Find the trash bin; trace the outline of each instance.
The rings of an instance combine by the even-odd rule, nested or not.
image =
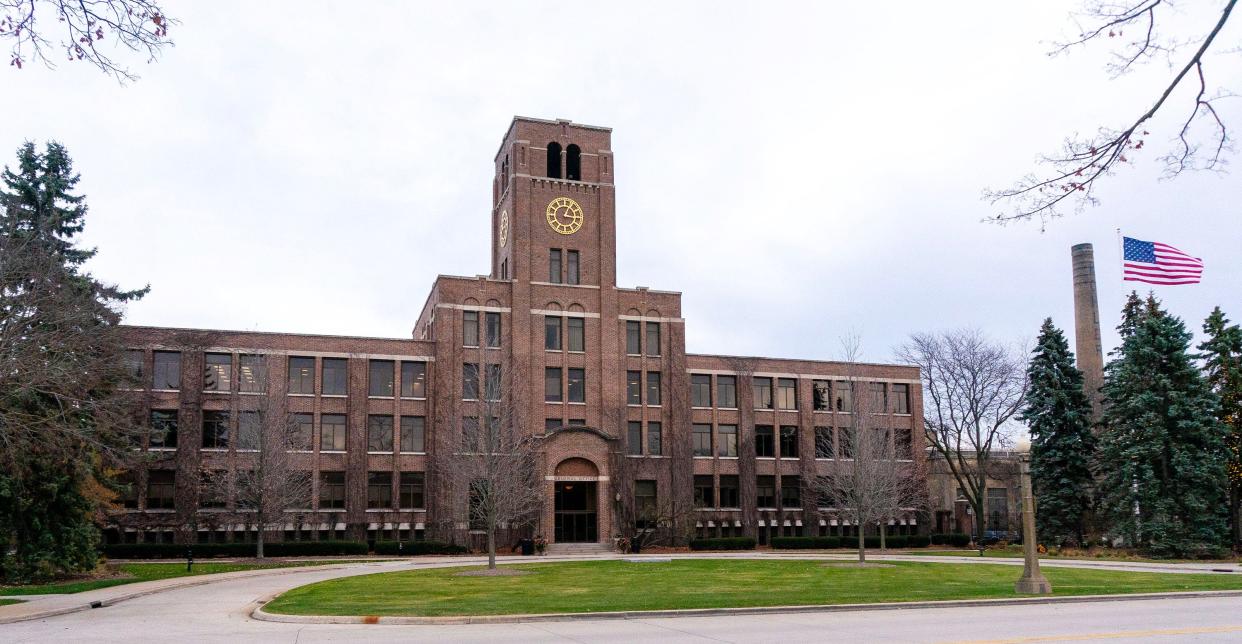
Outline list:
[[[535,547],[533,539],[528,538],[519,540],[519,544],[522,556],[533,556]]]

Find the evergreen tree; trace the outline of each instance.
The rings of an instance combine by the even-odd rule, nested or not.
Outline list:
[[[1091,507],[1092,474],[1090,468],[1090,459],[1095,447],[1095,440],[1091,430],[1091,407],[1084,390],[1083,375],[1076,367],[1065,336],[1049,319],[1044,320],[1028,369],[1029,385],[1021,418],[1028,423],[1031,439],[1031,479],[1038,505],[1037,520],[1038,538],[1057,546],[1085,544],[1086,519]]]
[[[1122,346],[1106,369],[1104,392],[1105,407],[1097,461],[1101,509],[1113,533],[1132,545],[1157,556],[1200,556],[1218,553],[1225,538],[1226,482],[1225,430],[1215,415],[1220,405],[1189,354],[1191,335],[1181,320],[1163,311],[1154,297],[1149,297],[1140,311],[1128,307]]]
[[[75,238],[82,230],[87,209],[83,197],[73,193],[79,179],[63,146],[51,142],[41,155],[29,142],[19,149],[16,170],[3,169],[0,190],[0,580],[24,581],[93,568],[98,534],[93,522],[107,477],[103,474],[128,452],[133,414],[122,388],[129,383],[119,326],[121,305],[146,291],[125,291],[98,282],[81,268],[95,250],[76,247]]]
[[[1242,542],[1242,528],[1239,524],[1242,512],[1242,329],[1236,324],[1231,325],[1218,305],[1204,322],[1203,331],[1209,338],[1199,345],[1204,363],[1207,381],[1220,400],[1218,415],[1227,432],[1228,475],[1230,487],[1230,523],[1233,543],[1236,549]]]

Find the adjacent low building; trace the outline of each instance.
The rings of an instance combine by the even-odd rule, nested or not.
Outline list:
[[[288,416],[304,438],[293,456],[314,481],[306,501],[288,511],[282,535],[287,539],[370,538],[470,538],[465,499],[437,493],[445,456],[481,403],[480,382],[493,373],[505,373],[503,392],[524,430],[538,437],[543,503],[533,526],[522,528],[556,542],[607,542],[622,530],[623,508],[674,499],[690,509],[684,519],[699,536],[843,535],[857,529],[832,507],[822,507],[807,484],[822,469],[844,458],[836,433],[850,426],[848,378],[861,379],[878,402],[900,458],[923,458],[920,378],[916,367],[687,353],[680,292],[616,285],[615,165],[609,128],[515,117],[495,157],[491,222],[491,267],[487,276],[438,276],[408,339],[129,327],[134,363],[147,386],[142,393],[153,430],[142,446],[150,458],[131,475],[134,485],[109,539],[180,542],[251,539],[253,527],[228,496],[200,484],[204,473],[252,466],[256,445],[245,424],[257,401]],[[892,520],[893,533],[926,531],[918,512]],[[255,391],[258,371],[267,374],[265,392]]]

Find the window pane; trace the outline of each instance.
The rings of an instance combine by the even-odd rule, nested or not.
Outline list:
[[[256,393],[267,391],[266,383],[268,374],[266,357],[261,355],[244,355],[239,355],[239,377],[238,388],[240,392]]]
[[[566,280],[568,284],[575,285],[579,284],[579,252],[571,250],[567,252]]]
[[[238,438],[237,448],[244,450],[260,450],[263,430],[260,413],[251,411],[244,411],[239,413]]]
[[[421,416],[402,416],[400,425],[401,451],[406,452],[425,452],[425,418]]]
[[[843,459],[852,459],[854,451],[854,442],[852,429],[847,428],[837,428],[837,445],[839,452],[839,457]]]
[[[386,397],[392,397],[394,393],[394,380],[395,362],[388,360],[370,360],[369,365],[369,387],[368,392],[369,396]]]
[[[796,475],[783,475],[781,478],[781,508],[801,508],[800,491],[800,477]]]
[[[869,411],[873,413],[887,413],[887,391],[884,383],[870,383],[871,400],[870,402],[871,406]]]
[[[831,393],[830,382],[823,380],[815,380],[812,382],[813,402],[813,407],[815,411],[829,411],[831,408]]]
[[[642,387],[641,380],[641,372],[637,371],[627,371],[627,404],[636,405],[641,405],[641,391]]]
[[[393,420],[391,416],[371,415],[368,418],[368,451],[383,452],[391,452],[393,447]]]
[[[149,441],[150,447],[173,448],[177,447],[178,429],[178,412],[174,410],[152,410],[150,418],[151,431]]]
[[[756,486],[756,497],[757,507],[762,508],[776,508],[775,489],[775,477],[770,475],[761,475],[757,477]]]
[[[500,400],[502,396],[502,380],[501,365],[497,364],[489,364],[486,368],[485,379],[483,383],[484,394],[487,400],[494,401]]]
[[[848,381],[836,381],[833,386],[836,411],[841,412],[851,412],[853,408],[852,397],[852,383]]]
[[[780,456],[783,458],[798,458],[798,426],[781,426],[780,431]]]
[[[711,394],[711,376],[708,374],[692,374],[691,379],[692,407],[712,407]]]
[[[547,367],[545,370],[545,401],[552,402],[562,402],[562,374],[560,368],[552,367]]]
[[[815,440],[816,458],[825,459],[832,459],[834,453],[833,449],[832,430],[830,427],[815,427]]]
[[[368,472],[368,496],[367,507],[371,509],[377,509],[390,508],[392,504],[392,476],[391,472]]]
[[[568,329],[568,351],[585,351],[585,319],[572,317],[567,319]]]
[[[738,457],[738,439],[737,426],[732,424],[723,424],[718,426],[718,455],[724,457]]]
[[[629,421],[627,431],[627,453],[633,455],[638,455],[642,454],[642,429],[640,421]]]
[[[561,350],[561,330],[562,318],[558,316],[545,316],[545,349],[550,350]]]
[[[646,322],[646,356],[657,356],[661,355],[660,331],[660,324],[657,322]]]
[[[626,321],[626,353],[629,355],[639,355],[641,352],[640,344],[641,338],[641,326],[639,321]]]
[[[692,424],[692,436],[693,456],[712,456],[712,451],[711,439],[712,429],[710,424]]]
[[[476,347],[479,345],[479,317],[477,311],[463,311],[463,346]]]
[[[463,366],[463,372],[462,398],[465,400],[477,400],[479,397],[479,365],[466,362]]]
[[[321,362],[322,376],[322,395],[347,395],[347,369],[348,361],[343,358],[323,358]]]
[[[712,475],[694,475],[694,508],[710,508],[715,507],[714,490],[714,483]]]
[[[797,410],[796,379],[781,378],[777,380],[777,408],[784,410]]]
[[[320,490],[319,509],[345,509],[345,472],[320,472]]]
[[[175,505],[175,472],[171,470],[151,470],[148,474],[147,501],[146,508],[151,509],[173,509]]]
[[[321,418],[321,428],[320,447],[321,451],[344,451],[346,447],[346,416],[338,414],[323,414]]]
[[[660,422],[647,422],[648,455],[662,455],[662,426]]]
[[[181,375],[181,356],[180,352],[154,351],[153,358],[152,388],[159,389],[176,390],[180,389]]]
[[[893,403],[893,412],[899,414],[910,414],[910,408],[909,385],[902,383],[895,383],[891,385],[892,389]]]
[[[717,376],[717,391],[718,403],[721,408],[737,408],[736,383],[736,376],[723,376]]]
[[[740,484],[738,475],[720,475],[720,493],[719,506],[723,508],[736,508],[740,507],[740,496],[739,492]]]
[[[287,447],[289,449],[301,451],[311,450],[312,446],[313,426],[313,414],[305,413],[290,414],[289,420],[290,426],[290,434]]]
[[[770,425],[757,425],[755,428],[755,434],[756,456],[761,457],[775,457],[774,434],[774,428]]]
[[[205,391],[231,391],[231,377],[232,355],[225,353],[206,353],[204,357],[204,383],[203,387]]]
[[[757,409],[773,409],[772,377],[754,377],[752,380],[752,389],[754,401],[754,407]]]
[[[228,448],[230,439],[229,428],[229,411],[204,411],[202,415],[202,448]]]
[[[404,361],[400,364],[402,369],[401,378],[402,396],[409,398],[426,398],[426,368],[427,366],[425,362],[416,362]]]
[[[562,270],[561,265],[562,253],[560,249],[550,249],[549,258],[549,275],[548,280],[550,283],[557,284],[561,283]]]
[[[400,496],[399,503],[401,508],[406,509],[420,509],[424,507],[424,472],[402,472],[400,475]]]
[[[647,372],[647,405],[661,405],[661,376],[660,372]]]
[[[570,368],[568,371],[568,402],[585,402],[585,370],[578,368]]]
[[[488,347],[499,347],[501,342],[501,317],[500,313],[494,312],[488,312],[486,315],[486,338]]]
[[[124,362],[126,373],[133,381],[131,386],[139,387],[142,386],[142,380],[144,372],[144,350],[125,350],[124,357]]]
[[[288,374],[289,382],[288,393],[295,394],[315,394],[314,369],[315,359],[311,357],[290,357],[288,361],[289,365]]]
[[[545,421],[545,433],[549,433],[561,429],[563,426],[563,421],[559,418],[547,418]]]

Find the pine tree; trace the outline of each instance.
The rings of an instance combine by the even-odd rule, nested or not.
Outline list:
[[[1218,415],[1227,432],[1228,475],[1230,488],[1229,517],[1232,539],[1235,549],[1242,544],[1242,528],[1239,524],[1242,517],[1242,329],[1236,324],[1231,325],[1218,305],[1203,324],[1203,331],[1209,338],[1199,345],[1204,363],[1207,381],[1220,400]]]
[[[0,580],[24,581],[93,568],[98,534],[93,522],[104,472],[126,453],[134,422],[123,389],[128,381],[119,329],[121,304],[142,296],[146,291],[125,291],[98,282],[81,268],[95,250],[79,248],[74,239],[82,231],[87,210],[83,196],[73,194],[79,179],[63,146],[50,142],[41,155],[29,142],[18,150],[17,170],[3,169],[0,190]]]
[[[1045,542],[1059,546],[1085,544],[1086,517],[1091,509],[1092,478],[1090,460],[1095,448],[1095,440],[1091,430],[1091,407],[1084,390],[1082,373],[1074,366],[1074,358],[1063,332],[1049,319],[1044,320],[1028,369],[1029,385],[1021,418],[1028,423],[1031,439],[1031,479],[1038,505],[1037,522],[1038,536]]]
[[[1225,430],[1215,415],[1220,405],[1189,354],[1191,336],[1182,321],[1162,310],[1155,298],[1149,296],[1140,311],[1127,306],[1127,316],[1123,321],[1123,344],[1106,369],[1104,392],[1105,406],[1097,462],[1101,510],[1114,534],[1135,547],[1157,556],[1200,556],[1218,553],[1225,538],[1226,483]]]

